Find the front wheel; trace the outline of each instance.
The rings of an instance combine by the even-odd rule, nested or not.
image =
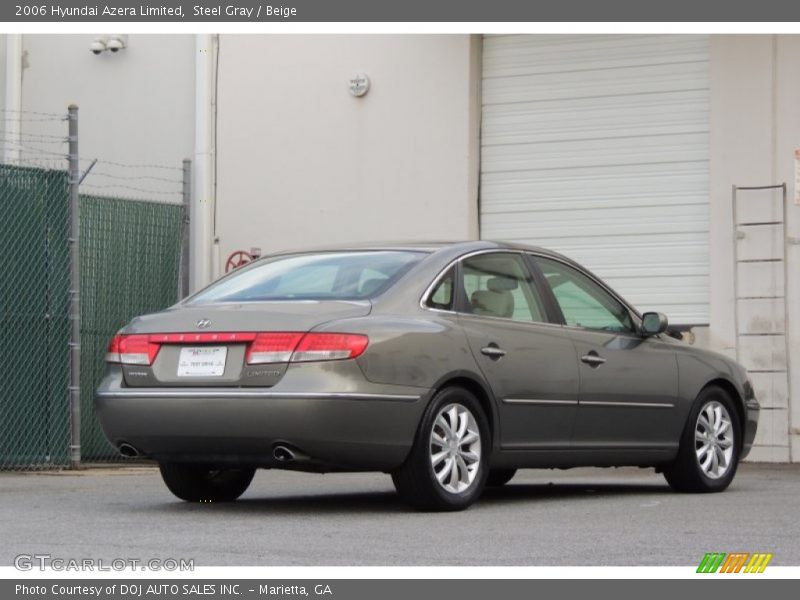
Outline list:
[[[463,510],[472,504],[482,491],[488,474],[487,458],[491,448],[490,434],[483,410],[474,395],[467,390],[459,387],[450,387],[437,393],[423,415],[412,449],[405,463],[391,475],[399,495],[409,504],[419,510],[444,511]]]
[[[172,463],[160,463],[160,472],[167,487],[176,497],[189,502],[226,502],[235,500],[244,493],[249,486],[255,474],[255,468],[221,469],[216,469],[201,465]]]
[[[729,486],[737,470],[741,447],[741,428],[739,415],[728,393],[723,389],[713,386],[705,389],[700,393],[691,412],[681,439],[678,455],[675,461],[664,470],[664,476],[671,487],[677,491],[702,493],[723,491]]]

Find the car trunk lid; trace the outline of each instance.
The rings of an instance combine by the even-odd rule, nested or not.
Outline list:
[[[155,354],[150,364],[122,364],[126,384],[133,387],[248,386],[270,387],[279,382],[286,370],[291,352],[284,351],[300,340],[303,334],[326,322],[368,315],[371,309],[370,301],[279,301],[181,306],[135,319],[122,331],[123,335],[142,336],[136,338],[144,358],[148,351]],[[249,350],[259,353],[256,364],[247,364]]]

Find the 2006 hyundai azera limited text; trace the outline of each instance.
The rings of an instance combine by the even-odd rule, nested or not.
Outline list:
[[[672,488],[687,492],[724,491],[751,447],[760,411],[745,369],[727,357],[684,344],[666,334],[667,320],[660,312],[640,314],[600,280],[566,257],[538,248],[482,241],[445,244],[415,244],[278,254],[255,261],[163,312],[135,318],[113,338],[107,354],[108,370],[96,394],[96,412],[110,442],[125,455],[155,458],[168,489],[186,501],[223,501],[237,499],[249,485],[257,467],[317,471],[381,471],[390,473],[400,495],[414,507],[431,511],[467,508],[487,486],[502,486],[521,468],[633,465],[661,470]]]

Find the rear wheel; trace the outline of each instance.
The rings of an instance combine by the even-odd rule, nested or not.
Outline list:
[[[489,430],[483,410],[473,394],[461,387],[451,387],[438,392],[426,410],[419,427],[413,447],[406,461],[392,476],[395,486],[402,499],[415,508],[422,510],[442,511],[463,510],[472,504],[482,491],[488,474],[486,461],[491,445]]]
[[[235,500],[245,492],[254,477],[255,468],[225,469],[216,469],[201,465],[170,463],[161,463],[160,469],[163,480],[170,491],[180,499],[191,502],[226,502]]]
[[[491,469],[487,478],[486,485],[488,487],[501,487],[510,481],[515,475],[517,471],[516,469]]]
[[[741,446],[741,428],[739,415],[728,393],[723,389],[713,386],[705,389],[700,393],[691,412],[681,439],[678,455],[675,462],[663,470],[665,477],[670,486],[677,491],[702,493],[723,491],[729,486],[737,470]]]

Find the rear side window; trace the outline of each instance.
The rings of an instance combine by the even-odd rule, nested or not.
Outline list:
[[[454,268],[451,268],[439,281],[434,288],[428,298],[426,305],[431,308],[442,310],[453,310],[454,302]]]
[[[385,291],[426,256],[424,252],[406,251],[354,251],[288,255],[259,261],[220,280],[191,298],[188,303],[265,301],[272,300],[355,300],[371,298]]]
[[[546,322],[543,304],[522,257],[518,254],[504,253],[488,253],[465,259],[462,264],[463,286],[468,303],[466,311],[474,314],[511,319],[519,321]]]

